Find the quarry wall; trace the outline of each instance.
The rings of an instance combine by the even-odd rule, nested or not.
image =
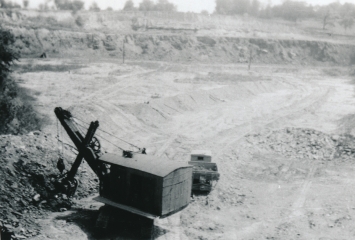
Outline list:
[[[78,14],[72,14],[68,12],[44,12],[28,11],[8,12],[1,10],[0,17],[4,26],[12,31],[16,37],[15,47],[19,50],[23,57],[39,56],[45,51],[49,57],[66,56],[96,56],[122,58],[124,50],[126,59],[133,60],[155,60],[184,62],[189,61],[231,63],[247,63],[251,56],[254,63],[282,64],[310,64],[349,65],[355,63],[355,44],[339,43],[323,40],[304,40],[292,37],[286,38],[273,38],[270,34],[259,37],[246,34],[242,37],[236,36],[226,36],[215,30],[219,26],[224,31],[247,32],[251,29],[268,32],[272,32],[279,27],[280,35],[294,31],[286,25],[274,25],[277,23],[264,23],[255,19],[247,20],[231,16],[206,15],[189,13],[175,13],[168,16],[166,13],[148,12],[101,12],[97,13],[85,12]]]

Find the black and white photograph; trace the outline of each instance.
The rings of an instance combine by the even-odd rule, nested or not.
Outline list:
[[[241,240],[355,240],[355,0],[0,0],[0,240]]]

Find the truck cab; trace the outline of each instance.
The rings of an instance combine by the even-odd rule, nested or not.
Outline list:
[[[212,161],[212,156],[211,151],[207,150],[195,150],[191,152],[191,156],[190,160],[188,164],[193,166],[192,177],[192,191],[197,191],[210,192],[215,184],[219,179],[220,175],[218,172],[217,164]]]

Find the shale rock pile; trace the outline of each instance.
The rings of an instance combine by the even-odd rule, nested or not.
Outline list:
[[[248,142],[259,147],[259,148],[276,152],[286,157],[294,157],[302,159],[308,159],[331,160],[336,159],[344,161],[351,158],[355,158],[355,146],[354,137],[350,135],[331,135],[312,129],[290,128],[274,131],[266,135],[255,134],[246,136]]]
[[[0,226],[3,231],[11,233],[13,239],[22,239],[29,238],[38,234],[41,230],[36,223],[37,219],[42,219],[49,213],[53,211],[64,211],[68,209],[72,206],[72,201],[64,194],[58,192],[54,187],[54,181],[60,172],[56,169],[56,162],[58,158],[58,149],[56,141],[54,137],[40,132],[35,132],[22,136],[4,135],[0,136],[0,187],[1,191],[0,198]],[[97,192],[97,178],[88,168],[85,163],[79,170],[78,174],[79,184],[78,190],[74,198],[80,198],[87,197],[89,194]],[[65,157],[66,168],[69,169],[73,160],[74,155],[72,154]]]

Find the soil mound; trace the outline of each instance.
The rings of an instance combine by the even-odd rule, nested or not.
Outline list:
[[[56,168],[56,162],[58,158],[58,151],[53,136],[44,134],[40,132],[34,132],[27,135],[20,136],[8,135],[0,135],[0,162],[3,167],[0,168],[0,174],[1,192],[6,193],[0,196],[0,225],[4,231],[13,232],[15,239],[27,238],[39,234],[41,230],[37,224],[35,219],[42,219],[51,211],[64,211],[72,206],[72,202],[66,195],[58,193],[54,187],[54,181],[60,172]],[[86,197],[90,194],[97,192],[97,180],[92,172],[88,168],[85,163],[78,172],[79,184],[78,190],[74,198],[81,198]],[[70,169],[70,162],[65,160],[66,168]],[[72,153],[70,156],[65,156],[66,159],[74,158]]]
[[[246,140],[256,145],[262,149],[274,152],[286,157],[293,158],[291,157],[302,159],[321,159],[325,161],[335,160],[342,161],[348,161],[351,159],[355,158],[355,150],[354,137],[350,135],[331,135],[312,129],[290,128],[274,131],[266,135],[255,134],[246,136]]]

